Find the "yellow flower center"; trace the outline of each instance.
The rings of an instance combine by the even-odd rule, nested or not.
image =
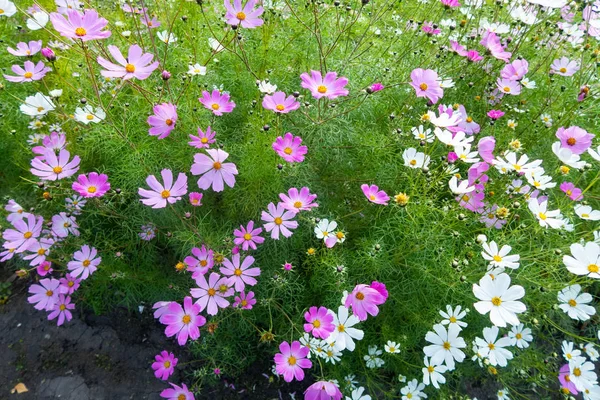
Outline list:
[[[449,319],[449,320],[451,323],[455,323],[457,322],[457,318],[455,316],[451,316]]]
[[[283,111],[285,109],[284,105],[280,104],[277,104],[275,108],[279,111]]]
[[[495,349],[495,345],[492,343],[490,343],[489,342],[488,347],[490,350],[494,350]]]
[[[433,373],[435,370],[436,369],[432,366],[428,366],[427,369],[429,373]]]
[[[370,196],[369,194],[369,199],[372,201],[376,199],[376,196],[372,194]]]
[[[466,194],[465,193],[462,197],[462,201],[467,202],[469,201],[470,197]]]
[[[547,219],[547,217],[545,213],[540,212],[539,215],[538,213],[540,219],[545,220]]]
[[[577,142],[577,140],[575,138],[571,137],[567,139],[567,144],[571,146],[575,145]]]
[[[243,299],[245,300],[242,300],[240,304],[245,307],[245,305],[246,307],[248,303],[247,300]]]
[[[33,235],[34,234],[30,231],[28,231],[24,233],[23,236],[26,239],[28,239],[32,237]]]
[[[578,377],[581,376],[581,372],[580,368],[574,368],[573,372],[573,376],[574,375]]]
[[[425,83],[421,83],[419,86],[420,89],[424,91],[428,89],[428,85]]]
[[[340,332],[344,332],[345,330],[345,326],[343,324],[339,324],[341,325],[338,325],[337,330]]]
[[[323,85],[319,85],[317,88],[317,91],[322,94],[327,92],[327,87]]]
[[[219,286],[219,290],[221,293],[225,293],[228,289],[228,286],[224,284],[223,284]]]
[[[567,71],[568,70],[564,67],[563,67],[558,70],[562,73],[566,73]]]
[[[44,255],[46,252],[47,251],[43,248],[39,248],[41,249],[38,249],[37,254],[40,255]]]
[[[86,117],[86,119],[91,121],[92,120],[94,119],[94,115],[90,114],[89,113]]]
[[[216,290],[213,288],[209,288],[207,292],[208,295],[210,296],[214,296],[216,294]]]
[[[239,12],[236,14],[236,18],[241,21],[245,20],[246,18],[246,14],[243,12]]]
[[[214,162],[213,167],[216,171],[217,170],[221,169],[221,165],[222,166],[220,162]]]
[[[312,322],[314,328],[318,328],[322,325],[321,324],[320,320],[315,320],[314,322],[313,320],[313,324]]]
[[[171,362],[169,361],[165,361],[164,364],[164,368],[170,368],[171,364]]]
[[[304,204],[300,201],[295,201],[297,202],[293,202],[295,203],[293,204],[295,208],[301,208],[303,205]]]
[[[517,333],[515,336],[515,338],[519,340],[522,339],[522,335],[521,333]]]
[[[570,299],[568,302],[568,303],[571,307],[575,307],[577,306],[577,302],[573,299]]]
[[[92,193],[92,194],[96,192],[97,190],[98,189],[94,186],[89,186],[87,190],[89,192],[87,193]]]
[[[191,321],[191,317],[189,315],[185,314],[182,319],[182,322],[185,324],[189,324]]]
[[[44,107],[40,106],[38,108],[37,106],[37,111],[40,112],[44,111],[45,109]]]
[[[413,396],[412,393],[409,393],[405,396],[409,399],[412,399]]]
[[[570,377],[568,374],[564,376],[564,378],[566,382],[570,382]]]
[[[66,310],[66,306],[63,304],[62,303],[59,307],[60,310],[62,311]]]
[[[187,398],[188,397],[184,394],[180,394],[179,396],[178,394],[177,400],[186,400]]]
[[[282,218],[278,217],[277,216],[274,220],[274,223],[277,225],[281,225],[283,221]]]
[[[212,109],[215,110],[219,110],[220,107],[219,104],[215,103],[214,102],[211,106]]]
[[[583,218],[589,218],[589,214],[587,213],[582,213],[581,216]]]
[[[91,263],[90,260],[87,259],[83,261],[82,264],[84,267],[88,267]]]
[[[186,264],[182,262],[178,262],[175,267],[175,268],[177,271],[181,271],[181,270],[185,269],[186,265]]]
[[[572,191],[571,190],[567,190],[566,193],[568,196],[572,195]]]
[[[163,190],[161,193],[161,197],[164,199],[166,199],[170,197],[171,195],[169,190]]]
[[[24,77],[24,78],[28,79],[32,77],[33,75],[33,73],[31,72],[25,72]]]
[[[467,123],[470,123],[474,120],[470,117],[467,117],[466,120]]]
[[[252,236],[250,233],[247,233],[243,235],[244,240],[249,241],[247,240],[251,240]]]
[[[2,9],[0,9],[0,15],[4,14],[6,12]]]
[[[451,344],[450,343],[446,341],[446,342],[443,343],[443,348],[446,350],[450,350],[451,346]]]
[[[75,29],[75,34],[80,37],[86,36],[87,32],[83,27],[79,27]]]
[[[336,233],[336,237],[341,240],[341,239],[345,237],[344,233],[340,231],[339,231]]]
[[[413,166],[414,166],[418,163],[417,162],[415,159],[411,159],[413,160],[410,160],[409,164]]]
[[[174,124],[172,123],[174,123],[172,119],[166,119],[165,122],[167,126],[170,126]]]
[[[52,290],[48,290],[46,293],[47,296],[50,297],[54,295],[52,294],[54,294]]]
[[[595,264],[589,264],[587,268],[590,273],[598,273],[599,269],[599,266]]]
[[[500,306],[502,304],[502,300],[498,297],[493,297],[491,300],[492,304],[495,306]]]
[[[74,286],[74,282],[73,281],[69,281],[67,284],[67,286],[72,287]]]
[[[58,166],[57,166],[53,168],[53,172],[56,174],[58,174],[62,173],[63,169],[62,167]]]
[[[502,261],[502,257],[499,256],[499,255],[495,255],[494,254],[493,259],[495,262],[500,262]]]
[[[293,150],[291,149],[293,148],[287,147],[284,149],[284,153],[288,155],[292,154]]]
[[[358,292],[355,296],[358,300],[363,300],[365,296],[364,295],[362,292]]]
[[[294,356],[290,356],[288,359],[288,363],[290,366],[294,366],[295,365],[297,360],[296,359]]]
[[[207,260],[200,260],[200,262],[199,262],[202,267],[204,267],[208,264]]]
[[[129,63],[127,64],[126,64],[125,68],[126,72],[131,73],[135,72],[136,69],[134,65]]]
[[[205,137],[201,139],[201,143],[205,144],[208,143],[208,138]]]
[[[503,90],[505,93],[509,93],[510,91],[510,87],[506,86],[503,88]]]
[[[242,270],[238,268],[237,267],[234,271],[234,275],[239,276],[243,275],[242,274]]]

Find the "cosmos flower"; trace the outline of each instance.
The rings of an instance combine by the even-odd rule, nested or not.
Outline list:
[[[563,256],[563,262],[570,273],[581,276],[587,276],[596,279],[600,279],[600,245],[594,242],[586,242],[583,244],[577,243],[571,244],[570,248],[571,254]]]
[[[48,316],[48,320],[52,320],[57,318],[57,326],[63,325],[65,321],[70,321],[72,318],[72,314],[70,310],[72,310],[75,308],[75,304],[71,303],[71,298],[60,293],[52,311]]]
[[[207,279],[204,275],[199,275],[195,280],[198,287],[190,290],[191,296],[198,299],[195,304],[199,305],[199,310],[203,312],[204,308],[209,315],[216,315],[219,308],[224,308],[228,307],[230,303],[225,297],[231,296],[234,292],[229,283],[230,279],[227,277],[223,277],[213,271]]]
[[[245,292],[241,292],[239,295],[234,297],[234,302],[232,305],[234,308],[237,307],[248,310],[253,308],[253,307],[256,303],[254,292],[250,291],[246,294]]]
[[[411,80],[410,85],[415,89],[417,97],[424,97],[428,99],[433,103],[437,103],[439,99],[443,98],[443,90],[439,83],[439,76],[434,70],[417,68],[410,73]]]
[[[12,65],[11,69],[17,76],[8,75],[4,74],[4,78],[9,81],[19,83],[26,82],[30,82],[40,80],[52,69],[46,67],[42,60],[35,64],[30,61],[25,61],[23,68],[17,65]]]
[[[98,123],[105,119],[106,115],[105,111],[102,108],[98,107],[94,109],[91,105],[87,105],[82,108],[77,106],[74,116],[75,120],[84,124],[87,125],[90,123]]]
[[[348,83],[348,79],[344,77],[338,78],[336,72],[327,72],[324,78],[320,71],[311,70],[310,75],[307,73],[303,73],[300,75],[302,87],[311,91],[312,96],[316,99],[321,99],[322,97],[326,97],[330,100],[343,96],[347,96],[349,92],[345,87]]]
[[[556,137],[560,140],[562,148],[567,148],[574,154],[578,155],[583,153],[592,145],[592,139],[596,136],[589,133],[585,130],[577,126],[571,126],[573,127],[566,128],[562,127],[557,130]]]
[[[312,334],[314,337],[322,339],[327,339],[335,329],[333,322],[334,317],[327,308],[322,306],[320,307],[312,306],[304,315],[306,322],[304,325],[304,331]]]
[[[155,377],[162,380],[166,380],[174,373],[174,369],[177,364],[178,360],[173,353],[170,353],[164,350],[160,354],[155,355],[155,362],[151,366],[154,371]]]
[[[224,190],[224,183],[231,187],[235,186],[235,176],[239,173],[234,163],[224,163],[223,161],[227,159],[229,154],[221,149],[206,149],[208,155],[202,154],[194,154],[194,162],[191,168],[192,175],[202,175],[197,182],[200,189],[207,190],[210,186],[216,193]]]
[[[233,101],[230,101],[230,95],[227,93],[221,93],[217,88],[210,93],[207,91],[202,91],[202,97],[198,99],[204,106],[207,109],[213,112],[214,115],[221,116],[225,113],[232,112],[236,105]]]
[[[279,136],[272,145],[273,150],[286,161],[291,163],[296,162],[302,162],[304,159],[307,152],[307,146],[301,145],[302,141],[302,138],[298,136],[294,136],[291,132],[287,132],[283,137]]]
[[[225,17],[227,24],[234,26],[239,26],[250,29],[258,27],[263,25],[264,21],[258,17],[263,14],[264,10],[261,6],[255,9],[256,0],[248,0],[243,8],[241,0],[234,0],[233,5],[231,4],[230,0],[224,0],[224,5],[226,9]]]
[[[566,57],[562,57],[562,58],[554,60],[550,67],[552,72],[559,75],[564,76],[571,76],[575,74],[580,68],[580,64],[576,61],[570,60]]]
[[[63,36],[72,39],[79,39],[85,42],[91,40],[108,38],[111,34],[109,30],[103,31],[108,23],[106,19],[99,17],[98,13],[92,9],[84,10],[82,13],[74,9],[70,9],[66,11],[67,18],[59,13],[50,13],[50,20],[57,31]]]
[[[102,76],[110,78],[120,78],[124,80],[128,80],[134,78],[141,80],[148,78],[153,71],[158,67],[159,61],[152,62],[154,55],[150,53],[144,53],[141,47],[136,44],[129,47],[127,58],[125,58],[117,46],[111,45],[107,46],[108,50],[118,64],[115,64],[102,57],[98,57],[97,62],[106,69],[101,71]]]
[[[247,256],[242,261],[239,254],[233,254],[230,260],[226,258],[223,261],[223,265],[220,269],[220,272],[225,276],[229,277],[229,285],[233,285],[237,293],[244,291],[246,285],[252,286],[256,285],[257,281],[254,277],[259,276],[260,274],[260,268],[255,267],[250,269],[250,266],[254,263],[255,259],[251,256]]]
[[[363,321],[367,319],[367,313],[375,317],[379,312],[378,305],[385,303],[386,297],[375,288],[371,286],[363,284],[360,284],[355,286],[352,292],[348,294],[344,303],[345,307],[352,309],[353,314],[357,316],[359,320]]]
[[[375,203],[373,204],[387,205],[390,198],[383,190],[379,190],[379,187],[375,185],[371,185],[363,184],[361,188],[364,194],[370,202]]]
[[[270,110],[276,113],[286,114],[299,108],[301,104],[291,95],[286,97],[285,92],[279,91],[271,95],[266,94],[263,100],[262,105],[265,109]]]
[[[163,390],[160,394],[160,396],[165,399],[172,400],[196,400],[192,392],[188,390],[187,386],[183,383],[179,386],[172,383],[168,383],[173,387]]]
[[[200,337],[200,332],[199,327],[203,326],[206,322],[205,318],[199,314],[202,309],[198,304],[192,304],[192,297],[186,296],[183,302],[183,308],[178,302],[170,302],[167,307],[165,312],[160,316],[159,321],[167,326],[165,332],[167,337],[177,336],[178,345],[182,346],[186,344],[188,339],[195,340]]]
[[[3,247],[11,249],[16,253],[20,253],[25,251],[34,245],[41,233],[42,227],[44,220],[41,216],[37,217],[33,214],[29,214],[22,219],[14,220],[12,224],[14,228],[5,229],[2,236],[5,241]]]
[[[343,396],[336,383],[332,381],[318,381],[313,384],[306,389],[304,393],[304,400],[341,400]]]
[[[275,354],[274,359],[276,366],[276,370],[278,374],[283,375],[285,381],[290,382],[294,379],[301,381],[304,379],[304,373],[303,369],[312,368],[312,362],[308,359],[306,357],[309,352],[309,348],[302,346],[300,342],[294,341],[290,344],[284,341],[279,346],[280,353]]]
[[[280,193],[279,196],[282,202],[280,204],[286,209],[293,212],[298,213],[301,211],[309,211],[313,208],[319,205],[313,201],[317,198],[317,194],[311,194],[308,187],[303,187],[299,190],[296,188],[289,188],[287,195],[283,193]]]
[[[247,252],[249,248],[256,250],[256,245],[263,243],[265,239],[263,237],[259,236],[262,232],[262,228],[254,228],[254,221],[249,221],[247,227],[242,226],[238,229],[234,230],[234,237],[235,235],[234,244],[237,245],[242,245],[242,249]]]
[[[3,17],[10,17],[17,13],[17,9],[13,2],[9,0],[0,0],[0,8],[2,11],[2,13],[0,13],[0,18]]]
[[[204,148],[209,148],[211,144],[215,143],[215,136],[216,132],[212,131],[210,126],[208,126],[205,133],[201,128],[197,128],[198,137],[190,134],[189,137],[192,140],[188,144],[193,147],[201,149]]]
[[[146,178],[146,183],[150,186],[151,190],[139,188],[137,193],[143,198],[139,200],[144,204],[150,206],[153,208],[163,208],[167,206],[167,203],[172,204],[181,199],[187,192],[187,176],[183,173],[179,173],[177,180],[173,183],[173,175],[171,170],[167,169],[162,169],[161,174],[163,179],[164,185],[159,182],[154,175],[151,175]]]
[[[155,114],[148,117],[147,122],[151,127],[148,132],[152,136],[158,136],[158,139],[162,139],[170,135],[171,131],[175,128],[178,116],[177,113],[177,106],[170,103],[163,103],[153,107],[153,113]]]
[[[479,282],[479,284],[473,284],[473,293],[480,301],[474,303],[474,307],[479,313],[484,314],[490,313],[490,320],[495,326],[506,327],[507,323],[513,325],[519,325],[519,320],[516,314],[526,311],[526,306],[521,302],[516,300],[520,299],[525,295],[525,291],[522,286],[516,285],[510,286],[511,282],[510,276],[505,273],[501,273],[493,278],[487,273]]]
[[[72,189],[82,196],[87,198],[96,197],[102,197],[110,188],[110,184],[107,175],[103,174],[99,174],[95,172],[90,172],[87,176],[84,174],[79,175],[76,181],[72,185]]]
[[[39,284],[33,284],[30,286],[28,291],[31,295],[28,299],[29,304],[34,304],[34,308],[38,310],[43,310],[50,311],[54,310],[54,307],[59,299],[59,287],[60,283],[58,279],[51,278],[40,279]]]
[[[97,250],[94,248],[84,244],[80,249],[73,254],[73,260],[68,262],[67,267],[72,276],[84,280],[94,273],[101,262],[101,257],[97,257]]]
[[[55,106],[52,102],[51,98],[39,92],[32,96],[28,96],[20,107],[20,111],[24,114],[33,117],[40,117],[45,115],[49,112],[54,110]]]
[[[285,237],[289,237],[294,233],[290,230],[298,228],[298,222],[291,220],[296,217],[296,212],[287,210],[283,207],[283,203],[278,203],[276,207],[272,202],[267,207],[268,211],[262,211],[261,218],[265,223],[264,226],[266,232],[271,232],[271,238],[278,241],[280,233]]]
[[[32,56],[36,54],[41,51],[42,45],[42,39],[37,41],[29,41],[28,43],[22,42],[17,43],[15,50],[11,47],[7,47],[7,51],[11,54],[15,56],[22,57],[28,57]]]

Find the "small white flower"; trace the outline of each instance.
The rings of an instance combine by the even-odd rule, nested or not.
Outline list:
[[[206,67],[201,65],[198,63],[192,65],[190,64],[188,67],[188,71],[187,73],[192,76],[201,75],[206,75],[207,69]]]
[[[46,115],[50,111],[56,109],[50,97],[49,97],[39,92],[32,96],[28,96],[20,107],[20,111],[24,114],[34,117],[40,117]]]
[[[442,365],[438,365],[430,362],[427,356],[424,356],[424,362],[425,366],[422,370],[423,374],[423,383],[426,385],[433,385],[437,389],[439,389],[439,385],[445,383],[446,381],[445,377],[442,374],[448,370],[446,366]]]
[[[519,348],[525,348],[529,347],[529,342],[533,341],[533,337],[531,334],[531,328],[525,328],[523,324],[518,324],[520,325],[513,326],[507,336],[511,339],[511,345],[515,345]]]
[[[576,214],[582,219],[587,220],[596,221],[600,220],[600,211],[596,210],[593,210],[591,206],[583,205],[579,204],[574,207],[574,209]]]
[[[563,340],[561,348],[563,353],[563,356],[567,362],[568,362],[573,359],[581,356],[581,352],[579,349],[575,349],[574,343],[572,342],[568,342],[565,340]]]
[[[361,387],[354,389],[351,394],[351,397],[346,396],[345,399],[348,400],[371,400],[371,396],[367,394],[363,394],[365,390],[364,387]]]
[[[489,262],[489,266],[494,267],[501,267],[515,269],[519,268],[520,264],[519,265],[520,255],[508,255],[512,249],[512,247],[508,245],[504,245],[499,249],[495,241],[491,241],[482,245],[484,251],[481,254],[483,258]]]
[[[462,308],[459,304],[454,310],[451,305],[446,305],[446,312],[440,310],[439,313],[444,319],[441,322],[442,325],[455,325],[459,327],[459,329],[465,328],[468,324],[461,319],[466,316],[467,312],[462,310],[461,312]]]
[[[483,357],[488,359],[491,365],[505,367],[509,360],[513,359],[513,354],[508,350],[504,348],[510,346],[511,340],[509,337],[502,337],[498,340],[497,337],[500,329],[496,326],[484,328],[483,333],[484,339],[476,338],[475,341],[478,347],[478,353]]]
[[[386,346],[385,344],[384,348],[387,353],[394,354],[400,353],[400,346],[395,342],[391,341],[387,341]]]
[[[217,40],[213,38],[208,38],[208,41],[209,45],[213,51],[218,52],[222,51],[224,48],[224,46]]]
[[[592,300],[592,296],[588,293],[581,293],[581,286],[578,284],[565,287],[558,294],[559,308],[565,312],[572,319],[584,321],[589,319],[591,315],[593,315],[597,312],[593,306],[588,305]]]
[[[475,186],[469,186],[469,182],[466,180],[461,181],[459,185],[457,176],[452,176],[448,183],[449,187],[453,194],[458,195],[469,193],[475,190]]]
[[[172,33],[168,33],[170,32],[166,31],[157,32],[157,35],[159,39],[163,42],[168,44],[176,42],[178,40],[176,36]]]
[[[368,349],[368,355],[365,355],[364,358],[367,367],[372,369],[374,368],[378,368],[382,367],[385,363],[383,359],[379,358],[379,357],[383,352],[376,347],[378,346],[369,346]]]
[[[75,120],[84,124],[94,123],[98,123],[105,119],[106,113],[99,107],[95,109],[90,105],[87,105],[82,108],[77,107],[74,115]]]
[[[272,84],[269,82],[264,80],[259,82],[258,87],[259,91],[262,93],[269,94],[273,94],[277,89],[277,85]]]

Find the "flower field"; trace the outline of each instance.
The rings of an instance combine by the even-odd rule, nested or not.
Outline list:
[[[587,0],[322,0],[135,0],[0,0],[0,122],[0,193],[3,210],[1,263],[28,286],[28,303],[65,331],[84,308],[101,315],[119,307],[155,316],[155,328],[175,343],[177,351],[164,350],[148,361],[148,373],[165,382],[162,399],[187,400],[205,398],[208,389],[225,386],[236,399],[236,381],[256,370],[279,389],[279,397],[315,400],[537,398],[600,399],[597,303],[600,295],[600,142],[598,138],[600,45],[600,2]],[[1,286],[0,300],[12,304]]]

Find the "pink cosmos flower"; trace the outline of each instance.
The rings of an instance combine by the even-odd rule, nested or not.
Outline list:
[[[198,137],[190,134],[189,137],[192,140],[188,144],[193,147],[198,148],[209,148],[211,144],[215,142],[215,139],[214,139],[216,132],[212,131],[210,126],[208,126],[206,132],[204,132],[198,127]]]
[[[571,381],[569,376],[570,372],[570,368],[568,362],[560,368],[558,377],[561,387],[569,391],[573,395],[578,395],[578,391],[576,385]]]
[[[31,214],[25,211],[24,208],[17,203],[12,199],[10,199],[4,209],[9,212],[9,214],[6,219],[12,224],[14,221],[21,220]]]
[[[74,216],[72,215],[68,215],[64,212],[60,212],[60,213],[52,217],[52,233],[56,236],[60,238],[64,238],[71,234],[75,236],[79,236],[78,225]]]
[[[375,203],[373,204],[387,205],[390,198],[383,190],[379,190],[378,186],[374,185],[370,186],[366,184],[362,184],[361,188],[364,194],[370,202]]]
[[[474,164],[469,168],[468,173],[468,185],[475,185],[476,190],[483,190],[483,186],[479,187],[477,185],[482,185],[488,182],[489,176],[485,174],[489,169],[490,165],[484,162],[479,162]]]
[[[83,245],[80,250],[76,251],[73,255],[74,260],[68,262],[67,267],[72,276],[80,278],[83,280],[87,279],[90,275],[94,273],[101,262],[101,257],[97,257],[97,250],[94,248],[87,245]]]
[[[523,59],[521,60],[518,59],[507,65],[501,70],[501,78],[508,80],[514,80],[519,81],[527,74],[529,65],[527,61]]]
[[[161,26],[161,24],[159,20],[155,17],[151,18],[148,14],[144,13],[140,18],[140,22],[144,25],[151,29],[157,28]]]
[[[239,296],[235,296],[233,305],[232,305],[234,308],[239,307],[243,309],[252,309],[254,304],[256,304],[256,300],[254,297],[254,292],[250,291],[249,291],[247,295],[245,292],[240,292]]]
[[[48,261],[42,261],[36,268],[36,272],[37,272],[39,276],[45,276],[52,273],[53,271],[52,264]]]
[[[199,287],[190,289],[191,296],[198,299],[195,304],[199,306],[200,311],[205,309],[209,315],[216,315],[219,308],[225,308],[229,306],[229,301],[224,298],[233,294],[233,290],[231,290],[228,277],[221,277],[218,273],[212,272],[207,281],[204,275],[200,275],[195,279],[196,283]]]
[[[376,289],[364,284],[360,284],[355,286],[352,292],[348,295],[344,304],[346,308],[352,308],[353,314],[357,316],[359,320],[363,321],[367,319],[367,314],[374,316],[378,315],[379,310],[377,306],[383,304],[386,300],[384,296]]]
[[[140,188],[138,190],[138,194],[144,198],[140,200],[143,204],[150,206],[153,208],[162,208],[166,207],[167,203],[172,204],[182,199],[180,198],[187,193],[187,176],[183,173],[179,173],[177,180],[173,184],[173,175],[171,170],[167,169],[164,169],[160,172],[164,182],[164,186],[158,181],[154,175],[147,176],[146,182],[152,190],[148,190]]]
[[[42,237],[37,241],[32,244],[26,251],[33,253],[23,257],[24,260],[31,260],[30,265],[33,266],[37,266],[45,262],[46,258],[50,253],[50,247],[56,242],[50,238],[46,238]]]
[[[170,400],[195,400],[193,393],[188,390],[187,386],[183,382],[181,387],[176,385],[172,383],[168,383],[173,387],[168,389],[163,390],[160,394],[161,397]]]
[[[578,102],[582,102],[589,94],[590,90],[589,86],[585,85],[583,85],[580,89],[577,99]]]
[[[476,190],[469,193],[464,194],[460,196],[455,197],[455,199],[459,204],[462,207],[470,211],[477,212],[486,205],[483,201],[485,197],[485,193],[481,190]]]
[[[75,277],[68,273],[64,277],[60,279],[60,285],[59,289],[60,293],[65,294],[71,295],[79,288],[81,280]]]
[[[302,346],[299,341],[294,341],[290,344],[284,341],[279,346],[280,353],[275,354],[274,359],[276,366],[276,371],[279,375],[283,375],[285,382],[291,382],[294,378],[301,382],[304,378],[304,373],[303,369],[312,368],[312,362],[306,358],[310,350],[308,347]]]
[[[296,101],[295,97],[291,95],[286,98],[285,93],[281,91],[277,91],[272,95],[265,95],[263,100],[262,105],[265,109],[273,111],[276,113],[286,114],[299,108],[301,104],[297,101]]]
[[[434,70],[417,68],[412,71],[410,76],[411,80],[410,85],[415,89],[417,97],[424,97],[428,99],[433,103],[436,103],[439,99],[443,98],[443,90],[439,83],[439,76]]]
[[[262,228],[258,228],[254,229],[254,221],[249,221],[247,227],[247,228],[241,225],[239,229],[234,229],[234,237],[235,235],[234,244],[237,245],[242,245],[242,249],[246,251],[250,248],[256,250],[256,245],[263,243],[265,239],[263,237],[259,236],[262,231]]]
[[[581,189],[576,187],[573,183],[569,182],[563,182],[560,186],[560,190],[564,192],[571,200],[576,201],[581,201],[583,198],[582,191]]]
[[[203,195],[202,193],[194,192],[190,192],[189,195],[189,200],[191,205],[196,206],[201,206],[202,204],[201,202]]]
[[[324,79],[319,71],[311,70],[310,77],[308,73],[302,73],[300,76],[302,82],[301,86],[311,91],[312,95],[315,99],[319,99],[323,97],[326,97],[331,100],[341,96],[346,96],[350,93],[345,87],[348,83],[348,79],[344,77],[337,78],[337,72],[327,72]]]
[[[193,273],[191,278],[195,279],[202,275],[206,274],[214,265],[213,250],[207,249],[205,245],[200,248],[195,247],[191,250],[192,256],[188,256],[183,260],[187,266],[187,270]]]
[[[443,5],[446,7],[460,7],[461,5],[458,0],[440,0],[442,5]]]
[[[34,245],[41,233],[43,221],[44,221],[42,216],[37,217],[32,214],[28,214],[27,217],[19,220],[15,220],[12,224],[15,229],[10,228],[5,230],[2,237],[5,240],[4,247],[10,249],[14,249],[14,253],[22,253]]]
[[[491,120],[496,120],[500,118],[506,114],[503,111],[499,110],[490,110],[487,114],[489,118],[493,119]]]
[[[58,317],[57,322],[57,326],[63,325],[65,321],[70,321],[72,318],[72,314],[70,310],[72,310],[75,308],[75,304],[71,303],[71,298],[63,294],[59,294],[56,302],[54,306],[53,310],[48,316],[48,320],[52,320]]]
[[[272,145],[273,150],[286,161],[291,163],[296,162],[302,162],[307,151],[307,146],[301,145],[302,141],[302,138],[298,136],[294,136],[292,133],[288,132],[283,137],[279,136]]]
[[[493,150],[494,152],[496,142],[494,136],[487,136],[480,139],[477,146],[479,156],[487,163],[490,164],[494,164],[494,159]]]
[[[289,237],[294,233],[290,230],[298,228],[298,222],[291,220],[296,216],[296,212],[287,210],[284,208],[282,203],[280,203],[276,206],[271,202],[268,206],[268,212],[262,210],[261,219],[265,222],[264,227],[267,232],[271,232],[271,238],[278,241],[280,233],[285,237]]]
[[[337,385],[333,382],[327,381],[318,381],[308,387],[304,393],[304,400],[341,400],[343,396]]]
[[[311,194],[307,187],[302,187],[299,192],[297,188],[290,188],[287,195],[283,193],[280,193],[279,196],[282,201],[280,204],[286,209],[293,212],[297,213],[301,211],[310,211],[314,207],[318,207],[317,203],[313,201],[317,198],[317,194]]]
[[[229,0],[224,0],[224,5],[226,9],[226,13],[225,17],[227,24],[234,26],[239,26],[250,29],[263,25],[264,21],[258,17],[263,14],[264,10],[262,6],[254,9],[257,0],[248,0],[243,8],[241,0],[234,0],[233,6]]]
[[[166,313],[161,315],[159,321],[167,326],[164,333],[168,337],[177,336],[178,343],[181,347],[186,344],[188,339],[195,340],[200,337],[200,332],[199,328],[205,324],[206,320],[203,316],[199,315],[201,308],[198,304],[193,304],[191,296],[185,296],[183,303],[183,308],[178,302],[171,302],[168,306]]]
[[[92,9],[87,9],[82,13],[73,9],[66,11],[67,18],[59,13],[50,13],[50,20],[55,28],[62,36],[73,39],[78,39],[85,41],[100,39],[105,39],[111,35],[111,31],[101,31],[109,23],[106,19],[99,17],[98,13]]]
[[[388,292],[385,284],[377,281],[372,281],[371,285],[370,286],[371,288],[377,290],[383,297],[385,302],[387,299],[389,294]]]
[[[464,57],[467,56],[468,52],[467,49],[456,41],[450,40],[451,50],[459,55]]]
[[[518,81],[501,78],[498,78],[496,84],[499,91],[506,95],[517,95],[521,93],[521,86]]]
[[[43,180],[48,180],[53,181],[62,179],[73,175],[79,170],[80,156],[74,156],[72,160],[69,162],[70,154],[68,150],[62,149],[57,157],[53,150],[47,150],[44,154],[44,161],[36,158],[32,159],[31,164],[32,168],[30,170],[32,174],[39,177]]]
[[[178,360],[173,353],[170,353],[165,350],[164,349],[161,353],[155,356],[155,362],[151,366],[154,371],[155,377],[162,380],[166,380],[174,373],[174,369],[177,364]]]
[[[585,130],[577,126],[571,126],[573,127],[566,128],[562,127],[557,130],[556,136],[560,141],[562,147],[570,150],[574,154],[582,154],[591,146],[592,140],[595,136],[595,135],[589,133]]]
[[[478,62],[482,60],[483,60],[483,58],[479,53],[478,51],[474,50],[468,50],[466,57],[469,61],[474,62]]]
[[[191,168],[192,175],[202,175],[198,181],[199,188],[205,190],[210,187],[217,192],[223,191],[225,182],[229,187],[233,187],[235,183],[235,176],[239,173],[234,163],[223,163],[229,156],[228,152],[218,149],[207,149],[208,156],[204,154],[194,154],[194,163]]]
[[[130,4],[125,3],[121,5],[121,9],[125,12],[127,13],[142,14],[147,14],[148,9],[145,7],[139,7],[130,5]]]
[[[44,155],[47,150],[52,150],[55,152],[59,152],[65,148],[66,144],[66,135],[62,133],[55,132],[51,132],[51,134],[46,136],[42,139],[42,145],[33,147],[32,150],[34,154],[39,154],[35,157],[43,161],[44,159]]]
[[[453,151],[451,151],[447,154],[446,158],[447,162],[451,164],[455,163],[458,159],[459,158],[457,154]]]
[[[29,43],[21,42],[17,43],[16,49],[10,48],[12,47],[7,47],[7,51],[14,56],[18,56],[22,57],[24,56],[28,57],[32,56],[40,51],[42,47],[42,39],[37,41],[30,41]]]
[[[72,189],[82,196],[87,198],[96,197],[102,197],[110,188],[110,184],[107,175],[103,174],[99,174],[95,172],[90,172],[87,177],[85,174],[78,175],[77,181],[72,183]]]
[[[580,68],[578,61],[570,60],[566,57],[562,57],[562,58],[554,60],[550,67],[552,72],[559,75],[564,76],[571,76],[575,74]]]
[[[171,131],[175,128],[178,117],[177,112],[177,106],[170,103],[163,103],[153,107],[153,113],[155,114],[148,117],[147,122],[151,127],[148,132],[152,136],[158,136],[158,139],[162,139],[170,135]]]
[[[260,268],[257,267],[253,268],[248,268],[254,263],[255,259],[251,256],[245,257],[241,262],[239,253],[231,256],[231,261],[226,258],[223,261],[223,265],[220,269],[221,273],[229,278],[229,285],[234,285],[235,291],[240,292],[244,291],[245,285],[254,286],[258,281],[253,277],[260,276]]]
[[[164,315],[168,314],[169,310],[168,310],[171,303],[170,301],[160,301],[155,303],[152,307],[153,310],[155,310],[153,315],[155,319],[160,319]]]
[[[40,279],[39,284],[33,284],[30,286],[28,292],[33,295],[27,298],[30,304],[34,304],[34,308],[38,310],[52,311],[59,298],[59,280],[51,278]]]
[[[118,47],[113,45],[108,45],[108,50],[118,64],[115,64],[102,57],[98,57],[97,62],[106,69],[101,71],[102,76],[110,78],[120,78],[124,80],[128,80],[134,78],[141,80],[147,79],[150,75],[159,65],[159,61],[152,62],[154,55],[150,53],[144,53],[141,47],[136,44],[129,47],[127,59],[124,57]]]
[[[315,338],[327,339],[335,329],[335,325],[333,323],[333,315],[327,308],[322,306],[318,308],[315,306],[311,306],[304,316],[307,323],[304,324],[304,331],[312,334]]]
[[[232,101],[230,101],[230,95],[227,93],[222,93],[216,89],[210,93],[206,91],[202,91],[202,97],[198,99],[204,106],[204,107],[213,112],[214,115],[221,116],[225,113],[229,113],[235,108],[236,104]]]
[[[42,60],[35,64],[30,61],[25,61],[23,68],[17,65],[13,65],[11,69],[17,76],[8,75],[4,74],[4,78],[9,81],[19,83],[26,82],[30,82],[40,80],[52,69],[46,67]]]
[[[438,35],[441,33],[441,29],[434,27],[434,22],[424,21],[422,25],[421,30],[425,33],[429,35]]]
[[[370,86],[370,90],[373,92],[375,92],[380,91],[384,89],[384,85],[383,84],[378,82],[379,83],[375,83]]]
[[[480,44],[488,49],[488,50],[492,56],[500,60],[504,61],[508,63],[512,55],[512,53],[505,51],[504,46],[501,44],[500,39],[497,34],[491,31],[487,31],[483,36]]]

